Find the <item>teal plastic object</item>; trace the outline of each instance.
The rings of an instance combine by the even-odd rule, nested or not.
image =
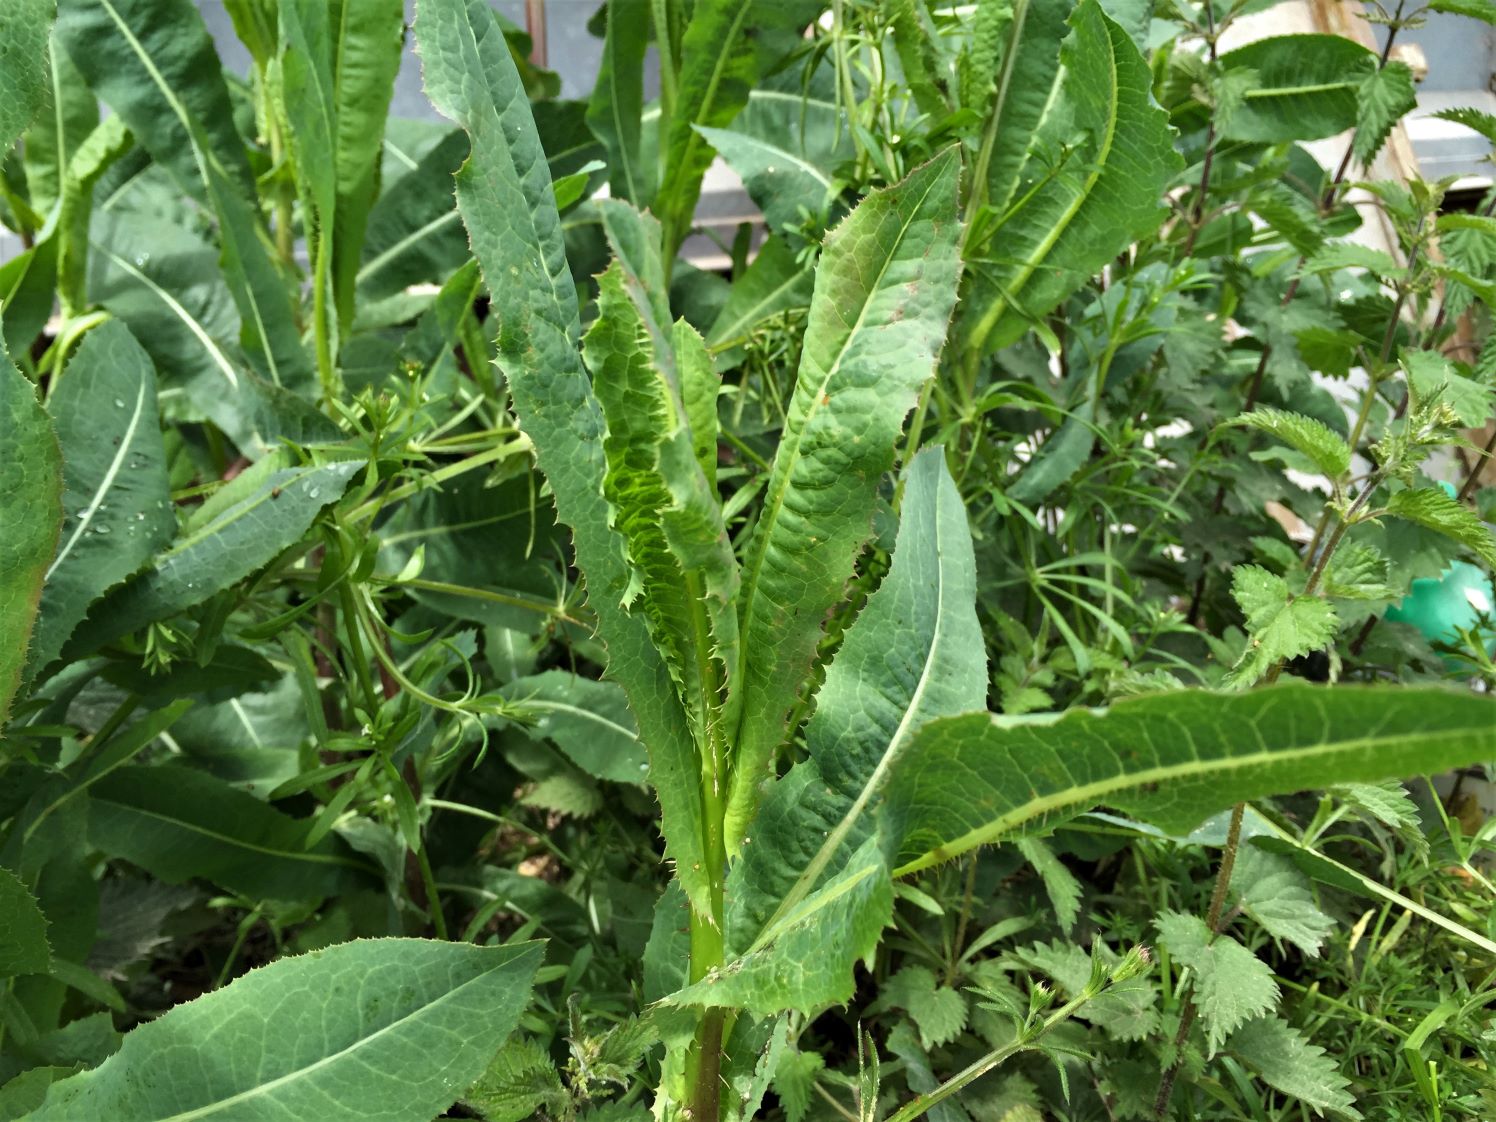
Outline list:
[[[1422,578],[1413,581],[1408,595],[1398,604],[1388,609],[1384,615],[1388,621],[1406,623],[1415,627],[1430,641],[1456,642],[1460,631],[1472,628],[1481,613],[1492,614],[1496,601],[1492,583],[1478,567],[1463,561],[1455,561],[1438,579]],[[1496,632],[1487,631],[1487,651],[1496,650]]]

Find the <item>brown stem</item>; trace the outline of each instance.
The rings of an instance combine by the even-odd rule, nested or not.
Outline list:
[[[1213,937],[1220,933],[1225,902],[1238,851],[1245,804],[1239,802],[1233,808],[1223,852],[1205,922]],[[1168,1107],[1176,1080],[1183,1063],[1182,1053],[1197,1014],[1197,1007],[1190,995],[1187,1001],[1174,1042],[1175,1059],[1163,1074],[1153,1106],[1153,1114],[1156,1119],[1162,1119]]]

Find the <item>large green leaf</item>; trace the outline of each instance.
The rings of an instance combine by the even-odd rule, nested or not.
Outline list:
[[[128,1034],[120,1050],[97,1068],[52,1085],[41,1108],[29,1117],[38,1122],[106,1118],[120,1122],[184,1122],[201,1119],[301,1122],[314,1117],[329,1122],[424,1122],[441,1113],[481,1074],[523,1010],[543,950],[538,942],[496,947],[406,939],[361,940],[279,961],[252,972],[227,987],[177,1007]]]
[[[246,348],[274,384],[297,388],[307,384],[312,370],[296,324],[289,291],[268,254],[254,201],[255,187],[244,145],[235,128],[232,107],[218,57],[199,11],[189,0],[61,0],[57,35],[94,91],[125,121],[151,158],[170,171],[180,187],[208,207],[217,216],[225,275],[242,314]]]
[[[175,534],[176,522],[171,506],[165,455],[157,411],[155,374],[149,358],[122,323],[109,321],[89,333],[58,379],[49,405],[63,455],[64,523],[58,550],[48,569],[29,665],[36,671],[49,664],[97,597],[144,565]]]
[[[156,162],[169,170],[182,189],[201,202],[208,202],[205,164],[215,162],[245,196],[253,196],[254,186],[245,147],[235,127],[232,106],[214,45],[194,7],[184,0],[63,0],[58,4],[57,37],[96,94],[124,118]]]
[[[1071,15],[1051,94],[1015,168],[1009,153],[1022,137],[1005,138],[994,156],[988,182],[988,200],[996,219],[972,257],[972,278],[967,295],[970,345],[991,349],[1014,341],[1036,317],[1045,315],[1133,242],[1156,229],[1165,218],[1164,189],[1182,167],[1164,111],[1152,100],[1150,69],[1126,31],[1105,14],[1098,0],[1082,0]],[[1054,11],[1048,0],[1031,0],[1033,24],[1016,22],[1011,50],[1027,40],[1030,26],[1043,45]],[[1025,124],[1038,99],[1028,90],[1011,110]],[[1008,102],[998,104],[1006,116]]]
[[[640,159],[641,121],[643,110],[643,72],[650,27],[649,17],[642,4],[619,2],[607,4],[604,50],[587,111],[587,124],[605,147],[612,195],[643,207],[653,195],[653,168]]]
[[[99,122],[98,104],[65,51],[54,40],[46,48],[48,81],[46,110],[24,135],[23,162],[30,205],[38,214],[45,215],[60,199],[68,164],[77,148]]]
[[[8,716],[10,701],[19,685],[48,565],[56,551],[63,511],[60,451],[52,425],[38,400],[35,386],[18,371],[0,344],[0,431],[5,432],[6,450],[0,457],[0,518],[6,529],[0,536],[0,730]]]
[[[515,716],[532,735],[553,740],[570,759],[590,775],[615,782],[639,784],[646,780],[648,767],[625,696],[616,683],[586,678],[563,670],[555,669],[509,682],[499,691],[510,703]]]
[[[1243,102],[1218,122],[1218,129],[1226,139],[1268,143],[1329,137],[1357,124],[1359,88],[1376,67],[1376,55],[1349,38],[1326,34],[1303,34],[1264,38],[1223,54],[1219,61],[1224,70],[1249,70],[1255,73],[1255,83],[1246,90]]]
[[[16,0],[9,4],[5,20],[0,26],[0,155],[8,154],[17,139],[48,102],[48,41],[54,9],[53,0]]]
[[[254,898],[293,901],[319,900],[356,886],[370,867],[356,858],[338,838],[324,838],[310,849],[305,845],[312,822],[291,818],[223,780],[186,767],[125,766],[112,771],[89,787],[89,841],[100,852],[130,861],[170,884],[198,878]]]
[[[840,187],[835,177],[839,167],[856,153],[846,115],[830,96],[807,96],[797,89],[756,89],[728,129],[699,126],[698,130],[738,175],[761,211],[770,230],[781,233],[804,222],[807,215],[825,218]]]
[[[932,374],[954,303],[959,272],[956,214],[959,166],[955,150],[947,150],[893,187],[872,193],[828,236],[818,271],[796,388],[745,560],[740,604],[743,653],[729,699],[727,730],[736,751],[726,823],[730,854],[742,838],[785,732],[786,718],[808,674],[826,616],[840,600],[857,554],[869,535],[877,490],[893,462],[895,441],[920,388]]]
[[[69,650],[88,651],[149,623],[194,606],[256,571],[300,539],[321,509],[338,499],[363,464],[357,460],[283,469],[258,474],[245,473],[215,497],[219,502],[201,507],[182,533],[145,571],[104,600],[76,634]]]
[[[886,805],[891,838],[900,839],[898,875],[913,872],[986,844],[1027,832],[1049,829],[1080,812],[1104,804],[1144,819],[1175,835],[1186,833],[1211,814],[1244,800],[1332,785],[1436,772],[1490,758],[1496,750],[1496,703],[1475,694],[1453,690],[1347,686],[1325,688],[1296,683],[1239,694],[1192,691],[1166,692],[1123,701],[1104,711],[1086,710],[1019,718],[978,713],[932,721],[921,730],[897,771]]]
[[[487,4],[479,0],[422,0],[416,24],[427,90],[437,109],[468,131],[472,154],[457,176],[458,202],[500,319],[499,363],[508,381],[518,419],[535,446],[538,463],[551,485],[559,519],[573,529],[575,552],[608,654],[608,674],[625,688],[650,755],[651,779],[659,795],[668,851],[696,908],[709,910],[709,885],[704,873],[698,774],[691,734],[664,662],[654,649],[643,621],[622,609],[631,574],[612,529],[602,482],[605,472],[602,412],[581,362],[577,303],[545,158],[512,57]]]
[[[671,257],[688,230],[699,198],[702,178],[714,154],[700,127],[726,127],[746,104],[754,82],[768,71],[788,33],[790,38],[819,13],[820,5],[796,0],[700,0],[693,8],[681,40],[681,55],[675,98],[661,143],[662,170],[653,208],[664,226],[666,258]]]
[[[743,1005],[767,1014],[788,1007],[810,1011],[852,996],[852,966],[872,950],[891,914],[892,894],[887,865],[875,839],[875,815],[886,783],[919,728],[932,718],[966,712],[985,703],[987,678],[984,645],[975,609],[975,561],[963,504],[938,448],[916,456],[908,468],[899,532],[889,573],[849,630],[817,696],[816,712],[805,730],[809,757],[770,788],[727,883],[727,938],[729,950],[739,956],[719,982],[696,986],[679,1000]],[[846,941],[815,949],[816,932],[845,931]]]
[[[334,283],[340,321],[345,332],[353,319],[355,287],[369,215],[379,189],[379,170],[386,120],[403,51],[405,25],[403,0],[342,0],[334,5],[333,103],[335,124],[333,149],[336,191],[333,264]]]
[[[259,459],[284,437],[297,441],[336,439],[338,430],[306,401],[256,375],[236,341],[242,327],[239,312],[220,268],[217,251],[180,226],[131,211],[123,214],[94,213],[88,287],[91,297],[125,322],[154,361],[163,391],[183,388],[193,407],[219,427],[248,458]]]

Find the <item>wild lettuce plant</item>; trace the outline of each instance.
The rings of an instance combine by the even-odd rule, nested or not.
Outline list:
[[[229,82],[187,0],[60,0],[26,0],[8,29],[5,219],[26,245],[0,272],[7,359],[1,366],[0,703],[8,790],[0,805],[2,1109],[24,1118],[430,1118],[460,1100],[489,1118],[631,1116],[647,1094],[656,1118],[747,1119],[772,1088],[789,1118],[804,1118],[818,1066],[795,1041],[827,1009],[908,1010],[921,1047],[900,1052],[911,1097],[890,1116],[957,1115],[960,1092],[1023,1051],[1050,1053],[1070,1020],[1130,1007],[1152,1041],[1150,1106],[1164,1117],[1180,1070],[1224,1050],[1306,1105],[1355,1117],[1349,1093],[1274,1006],[1271,972],[1226,929],[1239,912],[1312,955],[1325,937],[1288,861],[1479,944],[1484,937],[1319,852],[1340,812],[1324,809],[1300,836],[1247,803],[1336,786],[1374,805],[1376,781],[1473,765],[1494,755],[1496,710],[1476,691],[1372,681],[1328,687],[1278,679],[1355,623],[1354,658],[1397,593],[1395,523],[1492,565],[1496,547],[1477,514],[1421,476],[1429,454],[1492,412],[1487,375],[1441,352],[1450,315],[1494,302],[1481,257],[1490,214],[1440,215],[1441,189],[1376,187],[1406,259],[1334,242],[1341,172],[1314,178],[1297,142],[1354,126],[1354,153],[1369,162],[1408,106],[1400,64],[1332,36],[1216,52],[1242,4],[1183,11],[1150,69],[1147,12],[1098,0],[836,7],[790,3],[607,4],[602,68],[588,104],[563,102],[486,0],[419,0],[414,31],[428,97],[457,130],[398,130],[385,120],[402,47],[403,12],[384,0],[235,0],[229,7],[253,71]],[[1010,842],[1074,926],[1080,889],[1047,840],[1100,806],[1118,828],[1172,840],[1229,811],[1206,916],[1161,907],[1153,931],[1176,981],[1169,1032],[1137,992],[1155,961],[1143,947],[1033,946],[1025,962],[1060,985],[1019,998],[991,971],[973,980],[995,1030],[972,1063],[943,1082],[917,1064],[961,1032],[968,1007],[951,980],[1002,932],[963,945],[973,878],[943,982],[921,965],[882,979],[871,1002],[859,968],[886,960],[902,901],[944,915],[916,879]],[[145,892],[206,881],[243,915],[214,987],[119,1037],[105,1010],[125,1008],[117,985],[155,946],[101,958],[104,891],[122,881],[157,924],[186,908]],[[714,153],[742,174],[770,236],[749,264],[744,233],[727,287],[680,258]],[[1288,494],[1281,463],[1326,481],[1305,550],[1264,533],[1191,542],[1181,522]],[[622,888],[575,902],[553,887],[564,850],[573,841]],[[1366,368],[1355,420],[1323,408],[1309,362]],[[473,861],[455,820],[529,847],[528,874]],[[1295,927],[1234,878],[1238,858],[1302,893]],[[880,1117],[879,1041],[857,1026],[855,1109]],[[600,901],[618,930],[616,994],[589,994]],[[228,982],[259,924],[297,950]],[[1139,432],[1155,404],[1190,422],[1184,437]],[[1236,603],[1245,628],[1217,637],[1192,626]],[[534,832],[514,817],[505,784],[549,816]],[[661,68],[658,108],[643,104],[648,41]],[[515,1032],[553,1036],[564,1021],[569,1060]],[[214,752],[247,728],[253,750]],[[1228,347],[1225,319],[1253,332]]]

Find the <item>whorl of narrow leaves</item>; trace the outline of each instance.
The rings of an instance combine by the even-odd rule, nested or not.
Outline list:
[[[872,193],[828,236],[820,263],[794,395],[764,495],[762,510],[745,555],[740,617],[745,656],[729,699],[727,730],[737,750],[726,825],[730,854],[742,838],[785,732],[786,718],[808,674],[827,614],[840,602],[856,556],[869,535],[877,488],[893,464],[895,443],[921,386],[932,375],[954,304],[959,271],[957,205],[959,165],[955,150],[946,150],[893,187]]]

